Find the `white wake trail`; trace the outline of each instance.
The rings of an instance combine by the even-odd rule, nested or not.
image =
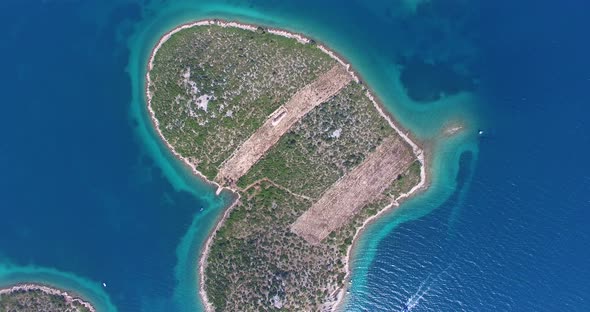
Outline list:
[[[401,311],[408,312],[418,305],[418,304],[431,289],[438,284],[438,282],[442,281],[441,276],[447,272],[449,268],[453,266],[454,263],[450,263],[445,269],[440,272],[431,280],[432,273],[428,275],[428,277],[423,281],[422,281],[417,290],[407,301],[404,307]]]

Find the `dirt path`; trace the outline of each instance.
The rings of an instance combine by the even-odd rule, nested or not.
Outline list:
[[[298,121],[306,114],[318,105],[326,101],[331,97],[336,94],[352,80],[352,77],[344,66],[337,64],[331,69],[319,77],[313,82],[296,92],[290,100],[275,111],[258,130],[235,151],[230,158],[226,160],[220,169],[215,179],[218,182],[223,185],[232,185],[254,165],[280,138],[285,133]]]
[[[291,226],[291,231],[302,237],[311,244],[318,244],[333,231],[345,224],[363,207],[378,198],[397,177],[407,169],[416,158],[412,151],[411,147],[396,135],[385,139],[361,164],[330,187],[317,202],[298,218]]]
[[[246,187],[242,189],[239,190],[242,192],[247,192],[249,189],[258,185],[262,182],[264,181],[282,190],[287,192],[291,195],[305,200],[313,202],[315,200],[307,196],[295,193],[291,191],[287,188],[283,186],[278,184],[271,180],[265,177],[265,178],[260,179],[252,183]]]

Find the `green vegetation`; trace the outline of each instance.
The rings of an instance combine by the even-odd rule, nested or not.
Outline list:
[[[208,297],[218,311],[257,311],[261,310],[292,311],[305,311],[318,310],[322,303],[333,301],[333,291],[342,286],[345,273],[344,268],[344,258],[358,227],[368,218],[393,202],[389,193],[393,188],[401,193],[407,192],[415,185],[405,182],[411,180],[419,182],[420,168],[417,161],[403,173],[382,196],[363,208],[347,225],[334,232],[321,245],[313,246],[289,230],[289,226],[305,211],[311,206],[312,202],[289,194],[264,181],[240,193],[242,197],[241,203],[234,208],[216,235],[210,250],[205,274]]]
[[[378,146],[384,138],[394,134],[393,130],[374,108],[373,104],[365,95],[366,90],[359,84],[353,83],[342,89],[338,94],[309,113],[282,138],[277,145],[244,176],[238,182],[238,186],[243,188],[260,179],[266,177],[295,193],[317,198],[330,186],[343,175],[362,162],[368,154]]]
[[[346,252],[352,242],[357,227],[419,181],[420,162],[407,163],[408,169],[397,178],[383,194],[364,207],[348,223],[332,233],[319,244],[313,245],[291,232],[290,227],[330,186],[360,164],[386,138],[396,134],[365,95],[366,89],[360,84],[352,82],[329,100],[316,107],[295,124],[238,182],[240,200],[216,233],[211,244],[205,271],[205,287],[208,299],[218,311],[313,311],[328,307],[335,299],[336,291],[344,284]],[[213,180],[219,167],[267,118],[274,111],[302,87],[337,64],[313,44],[301,44],[293,40],[269,34],[260,29],[256,32],[216,26],[201,26],[180,31],[163,44],[155,57],[155,65],[151,73],[152,106],[164,136],[181,155],[190,159],[207,178]]]
[[[160,129],[165,137],[180,154],[190,159],[207,178],[213,179],[220,164],[265,121],[270,114],[283,104],[298,90],[335,65],[335,62],[314,45],[303,45],[294,40],[260,31],[254,32],[237,28],[214,26],[202,26],[181,30],[164,43],[155,56],[153,68],[150,73],[152,83],[149,87],[153,95],[151,105],[160,124]]]
[[[298,311],[307,310],[322,303],[333,289],[328,286],[335,284],[338,273],[343,270],[342,255],[335,250],[333,245],[312,246],[289,230],[289,225],[310,206],[310,202],[296,197],[263,181],[243,195],[241,204],[235,207],[222,227],[217,233],[208,258],[206,286],[210,300],[219,311],[257,311],[264,307],[268,309],[281,308]]]
[[[8,294],[0,294],[0,312],[37,312],[41,311],[48,312],[90,312],[90,310],[78,302],[69,302],[64,296],[56,294],[49,294],[40,290],[17,290]]]
[[[401,194],[409,192],[412,188],[420,182],[420,173],[421,167],[420,162],[416,159],[410,166],[404,174],[400,174],[394,182],[385,192],[385,194],[392,198],[398,198]]]

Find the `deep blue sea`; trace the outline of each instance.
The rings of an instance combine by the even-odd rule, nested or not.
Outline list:
[[[97,1],[57,0],[0,0],[1,49],[0,196],[0,286],[35,281],[74,291],[92,301],[102,311],[198,311],[202,309],[197,293],[197,257],[205,239],[230,197],[225,194],[218,197],[168,153],[151,128],[145,109],[144,78],[149,52],[160,36],[178,24],[210,17],[234,19],[302,32],[330,46],[348,59],[396,117],[432,150],[432,188],[370,225],[354,247],[351,279],[343,311],[590,311],[590,93],[590,5],[587,1],[363,0],[264,0]],[[464,124],[464,132],[452,138],[441,137],[441,128],[452,124]]]

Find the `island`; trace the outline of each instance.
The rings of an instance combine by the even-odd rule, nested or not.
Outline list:
[[[40,311],[55,312],[96,312],[95,308],[88,302],[72,295],[65,291],[43,285],[33,284],[20,284],[11,287],[0,289],[0,311],[5,312],[36,312]]]
[[[208,311],[329,311],[335,309],[343,297],[349,273],[349,256],[355,237],[375,217],[427,186],[425,150],[409,134],[398,125],[343,58],[325,46],[300,34],[230,21],[204,20],[179,26],[162,37],[151,52],[146,75],[147,107],[156,131],[169,149],[198,175],[216,186],[219,193],[226,188],[235,194],[235,200],[227,207],[208,239],[201,253],[199,263],[200,280],[199,291]]]

